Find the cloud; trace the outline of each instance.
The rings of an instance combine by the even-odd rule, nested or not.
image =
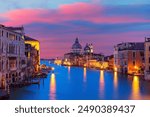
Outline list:
[[[26,34],[40,40],[41,48],[41,56],[46,58],[53,57],[62,56],[64,52],[69,52],[72,44],[75,38],[79,37],[80,41],[83,46],[88,42],[94,44],[95,51],[98,53],[103,52],[107,54],[112,54],[114,45],[123,41],[144,41],[144,37],[149,34],[150,26],[150,17],[149,15],[150,5],[135,5],[113,6],[102,6],[98,4],[93,3],[93,4],[80,2],[76,3],[58,6],[58,9],[23,9],[13,10],[0,14],[0,21],[6,25],[10,26],[17,26],[24,25],[25,27]]]
[[[133,9],[135,6],[132,7],[132,9],[128,7],[124,7],[119,9],[118,7],[113,7],[109,8],[94,4],[84,3],[80,2],[82,3],[77,3],[66,5],[62,5],[57,9],[48,9],[50,10],[44,9],[24,9],[14,10],[4,13],[0,14],[0,17],[7,19],[8,21],[5,22],[6,25],[19,25],[30,24],[35,22],[52,23],[57,23],[71,21],[78,20],[82,21],[86,21],[96,23],[129,23],[146,22],[150,22],[150,20],[148,16],[147,17],[148,13],[147,11],[142,18],[141,15],[143,15],[143,11],[136,14],[134,10]],[[131,9],[130,10],[126,10],[126,13],[125,10],[127,8]],[[118,14],[118,10],[117,10],[118,8],[120,12]],[[145,8],[144,7],[143,5],[141,9]],[[146,6],[147,9],[150,6]]]

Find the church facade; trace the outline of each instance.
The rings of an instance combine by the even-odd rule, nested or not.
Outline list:
[[[92,64],[92,65],[95,64],[97,65],[99,62],[97,61],[103,61],[104,59],[104,55],[102,54],[98,54],[94,53],[93,44],[89,44],[87,43],[83,49],[82,46],[80,43],[78,38],[76,38],[74,43],[73,44],[69,53],[64,54],[64,58],[63,63],[65,65],[70,65],[81,66],[85,66],[87,67]],[[93,62],[94,60],[94,64]]]

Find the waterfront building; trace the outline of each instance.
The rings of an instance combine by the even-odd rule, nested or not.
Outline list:
[[[29,63],[33,63],[29,65],[33,68],[34,73],[35,72],[38,72],[40,69],[40,45],[39,41],[28,36],[23,37],[25,38],[26,50],[26,55],[28,59],[27,58],[28,62]]]
[[[19,82],[25,79],[25,75],[26,61],[25,52],[24,35],[24,29],[23,27],[19,28],[7,27],[3,25],[0,25],[0,88],[5,88],[9,85],[13,83]]]
[[[119,72],[131,74],[143,74],[144,68],[144,43],[142,42],[125,42],[127,43],[122,43],[115,46],[114,49],[114,70]]]
[[[71,51],[72,52],[64,54],[64,60],[62,62],[63,65],[71,65],[78,66],[91,67],[104,69],[108,67],[108,63],[107,65],[108,62],[104,62],[104,55],[102,54],[98,54],[94,53],[93,49],[93,45],[91,44],[86,44],[86,45],[83,50],[82,52],[82,47],[80,43],[79,42],[78,38],[76,38],[75,42],[72,46]]]
[[[145,38],[145,44],[144,42],[145,52],[144,50],[145,54],[145,78],[146,80],[150,80],[150,38]]]
[[[109,55],[111,56],[106,56],[105,59],[106,62],[107,60],[108,64],[108,69],[110,70],[114,70],[114,55]]]
[[[60,65],[62,64],[62,59],[56,58],[54,61],[55,64]]]
[[[77,37],[74,43],[71,48],[71,51],[68,53],[64,54],[64,61],[62,63],[65,65],[82,65],[82,61],[83,63],[82,58],[82,46],[79,42],[79,40]]]
[[[85,65],[86,67],[93,68],[103,69],[107,69],[108,67],[108,62],[104,61],[98,61],[94,59],[93,60],[89,60]]]
[[[31,46],[31,44],[25,44],[25,49],[26,63],[27,64],[26,71],[26,77],[27,79],[32,77],[33,73],[35,70],[34,71],[33,57],[32,58],[33,54],[34,47]]]

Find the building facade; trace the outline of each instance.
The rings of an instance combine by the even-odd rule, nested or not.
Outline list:
[[[119,72],[131,74],[143,74],[144,68],[144,43],[142,42],[126,42],[128,43],[123,43],[119,44],[114,47],[114,70]]]
[[[25,41],[26,49],[26,53],[25,54],[27,58],[28,67],[32,68],[32,70],[30,71],[37,72],[40,70],[40,45],[39,41],[32,38],[28,36],[25,36]]]
[[[145,54],[145,72],[144,70],[145,74],[145,78],[146,80],[150,80],[150,38],[145,38],[145,44],[144,42],[145,52],[144,50]]]
[[[104,59],[104,55],[102,54],[98,54],[94,53],[93,46],[94,45],[90,44],[87,43],[83,49],[82,51],[82,46],[79,42],[78,38],[76,38],[75,42],[72,46],[71,51],[72,52],[64,54],[64,61],[63,59],[62,64],[67,65],[82,66],[86,67],[90,67],[104,69],[108,68],[108,62],[105,62]]]
[[[0,88],[5,88],[10,84],[14,83],[19,82],[25,79],[25,74],[26,62],[25,51],[24,36],[24,30],[22,27],[22,32],[18,32],[17,29],[10,27],[5,27],[4,25],[0,25]]]

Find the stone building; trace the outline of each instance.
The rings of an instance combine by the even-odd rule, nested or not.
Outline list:
[[[26,61],[25,52],[24,35],[24,30],[22,26],[20,29],[9,27],[3,26],[5,25],[0,25],[0,88],[5,88],[10,84],[14,83],[19,82],[25,79],[25,75]]]
[[[25,54],[27,58],[28,67],[30,67],[30,70],[34,72],[38,72],[40,69],[40,45],[39,41],[32,38],[28,36],[25,36],[25,41],[26,49],[26,53]]]
[[[146,80],[150,80],[150,38],[145,38],[145,42],[144,45],[145,49],[144,54],[145,52],[145,78]]]
[[[143,74],[144,68],[144,43],[142,42],[125,42],[127,43],[122,43],[115,46],[114,49],[114,67],[115,71],[122,72],[122,73],[135,74]]]

